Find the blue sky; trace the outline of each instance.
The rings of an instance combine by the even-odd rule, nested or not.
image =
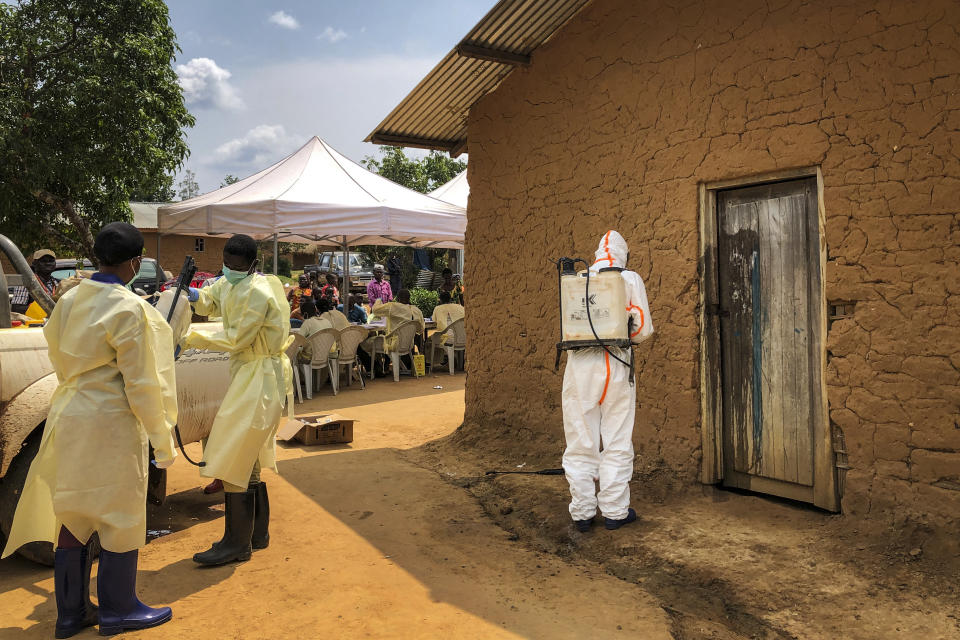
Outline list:
[[[355,161],[377,153],[377,147],[362,140],[442,57],[446,54],[494,4],[496,0],[412,0],[404,2],[382,0],[265,2],[252,0],[169,0],[170,19],[182,51],[175,63],[190,111],[196,116],[196,126],[188,132],[191,154],[183,168],[196,172],[202,193],[217,188],[227,173],[245,177],[292,152],[316,134]]]

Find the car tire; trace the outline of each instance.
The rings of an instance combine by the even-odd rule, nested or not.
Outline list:
[[[12,462],[5,475],[0,481],[0,540],[4,545],[11,527],[19,498],[22,493],[31,464],[38,453],[43,431],[43,423],[29,436]],[[54,545],[49,542],[31,542],[22,546],[16,553],[22,557],[45,566],[54,566]],[[93,534],[90,549],[94,557],[99,556],[100,546],[98,536]]]
[[[43,425],[40,425],[28,438],[11,463],[5,475],[0,482],[0,530],[5,542],[11,528],[17,504],[25,483],[30,466],[38,451],[42,437]],[[21,547],[17,552],[21,556],[43,565],[52,566],[54,558],[53,545],[48,542],[31,542]]]

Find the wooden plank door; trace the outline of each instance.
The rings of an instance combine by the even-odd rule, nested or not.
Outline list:
[[[718,271],[722,381],[723,484],[810,502],[835,511],[832,452],[827,444],[822,385],[823,331],[821,319],[823,293],[820,271],[820,238],[815,179],[804,179],[717,192]]]

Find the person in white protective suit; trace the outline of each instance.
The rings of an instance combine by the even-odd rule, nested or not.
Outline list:
[[[174,372],[174,336],[163,315],[124,286],[137,277],[144,244],[142,233],[127,223],[107,224],[95,238],[94,250],[100,264],[99,271],[66,292],[58,301],[44,329],[50,359],[59,383],[54,393],[37,455],[31,465],[4,551],[4,557],[31,540],[56,542],[54,580],[57,609],[56,638],[68,638],[99,622],[101,636],[156,626],[172,619],[170,607],[148,608],[136,596],[138,548],[145,544],[149,445],[153,447],[157,467],[167,468],[176,457],[171,431],[178,418]],[[97,531],[101,546],[97,585],[99,609],[89,599],[91,563],[88,540]]]
[[[290,334],[290,307],[280,281],[274,276],[267,276],[254,272],[257,252],[256,242],[249,236],[238,234],[230,238],[223,248],[223,277],[210,287],[189,290],[197,314],[222,316],[223,330],[193,329],[184,338],[184,347],[230,353],[230,385],[217,414],[203,452],[202,476],[222,480],[225,492],[224,535],[208,549],[193,556],[194,561],[203,565],[218,565],[250,559],[252,550],[266,548],[269,543],[269,501],[266,484],[260,480],[261,467],[276,470],[275,438],[285,403],[289,411],[293,403],[292,368],[285,351],[294,338]]]
[[[566,446],[563,458],[563,468],[570,487],[571,499],[569,511],[578,529],[585,533],[592,526],[598,507],[604,517],[606,529],[617,529],[636,520],[636,513],[630,506],[629,482],[633,472],[633,452],[632,435],[636,405],[636,389],[631,383],[629,367],[611,357],[610,352],[625,363],[630,361],[629,349],[592,347],[568,352],[562,390],[562,405]],[[637,273],[625,270],[629,255],[627,244],[618,232],[610,230],[601,239],[591,273],[610,267],[620,269],[626,291],[627,306],[624,312],[631,317],[631,341],[636,344],[652,336],[653,329],[644,283]]]

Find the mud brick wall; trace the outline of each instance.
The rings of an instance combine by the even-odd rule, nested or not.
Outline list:
[[[648,0],[595,0],[496,90],[473,107],[469,121],[470,187],[466,280],[470,285],[467,409],[464,432],[486,441],[541,440],[561,451],[560,375],[552,371],[558,328],[555,273],[549,261],[563,255],[591,256],[601,233],[616,227],[632,245],[631,267],[644,276],[657,335],[640,348],[636,444],[638,468],[665,466],[694,483],[700,464],[698,373],[698,184],[811,165],[822,167],[828,252],[826,299],[855,302],[852,317],[834,322],[828,336],[830,417],[844,431],[851,458],[843,509],[849,513],[882,513],[889,508],[944,518],[960,513],[960,138],[960,9],[950,0],[913,3],[885,2],[720,1],[679,6]]]
[[[222,267],[222,251],[227,239],[203,236],[191,236],[165,235],[158,238],[157,232],[144,232],[145,243],[148,256],[157,258],[163,268],[172,272],[173,276],[177,276],[186,255],[192,255],[199,270],[215,273]],[[204,237],[204,251],[200,252],[195,251],[195,241],[196,237]],[[159,241],[159,258],[157,251]]]

